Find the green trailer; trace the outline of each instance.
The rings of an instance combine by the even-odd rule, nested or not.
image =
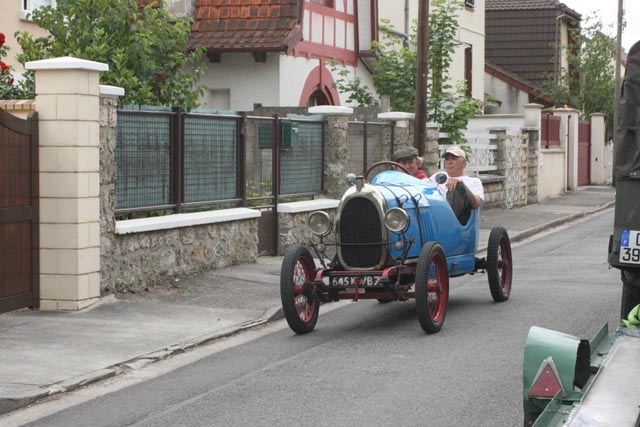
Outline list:
[[[530,330],[525,346],[523,377],[524,425],[536,427],[602,427],[640,426],[640,331],[636,328],[619,328],[610,334],[606,323],[591,341],[582,339],[563,333],[533,326]]]

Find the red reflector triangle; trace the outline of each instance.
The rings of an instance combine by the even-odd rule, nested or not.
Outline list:
[[[529,388],[528,397],[536,397],[553,398],[559,391],[563,397],[566,397],[566,393],[563,387],[556,367],[552,357],[549,357],[544,360],[540,367],[531,387]]]

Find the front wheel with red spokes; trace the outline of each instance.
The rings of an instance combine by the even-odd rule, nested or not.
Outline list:
[[[417,266],[415,278],[415,294],[417,315],[421,326],[426,333],[434,333],[440,331],[444,322],[448,305],[449,287],[448,267],[444,250],[441,245],[435,242],[428,242],[423,247],[420,254]]]
[[[319,303],[316,294],[316,290],[313,284],[315,268],[315,263],[308,249],[303,246],[293,246],[287,252],[283,260],[280,278],[280,291],[283,310],[285,318],[291,329],[298,334],[304,334],[312,331],[317,321],[319,310]]]
[[[506,230],[502,227],[493,227],[490,233],[487,249],[486,269],[491,293],[495,302],[502,302],[508,300],[511,291],[512,283],[512,271],[513,265],[511,247],[509,237]]]

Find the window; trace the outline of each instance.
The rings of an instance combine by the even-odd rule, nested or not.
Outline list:
[[[49,6],[56,7],[57,0],[21,0],[20,19],[29,20],[28,15],[40,7],[45,6]]]
[[[473,9],[475,6],[475,0],[465,0],[465,7]]]
[[[314,3],[322,5],[328,7],[333,7],[334,0],[311,0],[312,3]]]
[[[473,60],[473,54],[472,47],[467,47],[469,48],[465,48],[464,55],[464,76],[466,84],[466,89],[465,96],[472,97],[472,86],[473,82],[472,80],[473,70],[472,66]]]

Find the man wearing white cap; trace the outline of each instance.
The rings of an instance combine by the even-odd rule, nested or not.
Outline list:
[[[464,150],[458,146],[451,146],[442,154],[445,161],[445,170],[448,176],[447,183],[438,185],[440,189],[446,196],[461,224],[465,225],[470,217],[472,210],[477,208],[484,203],[484,190],[480,179],[464,175],[464,168],[467,162]]]

